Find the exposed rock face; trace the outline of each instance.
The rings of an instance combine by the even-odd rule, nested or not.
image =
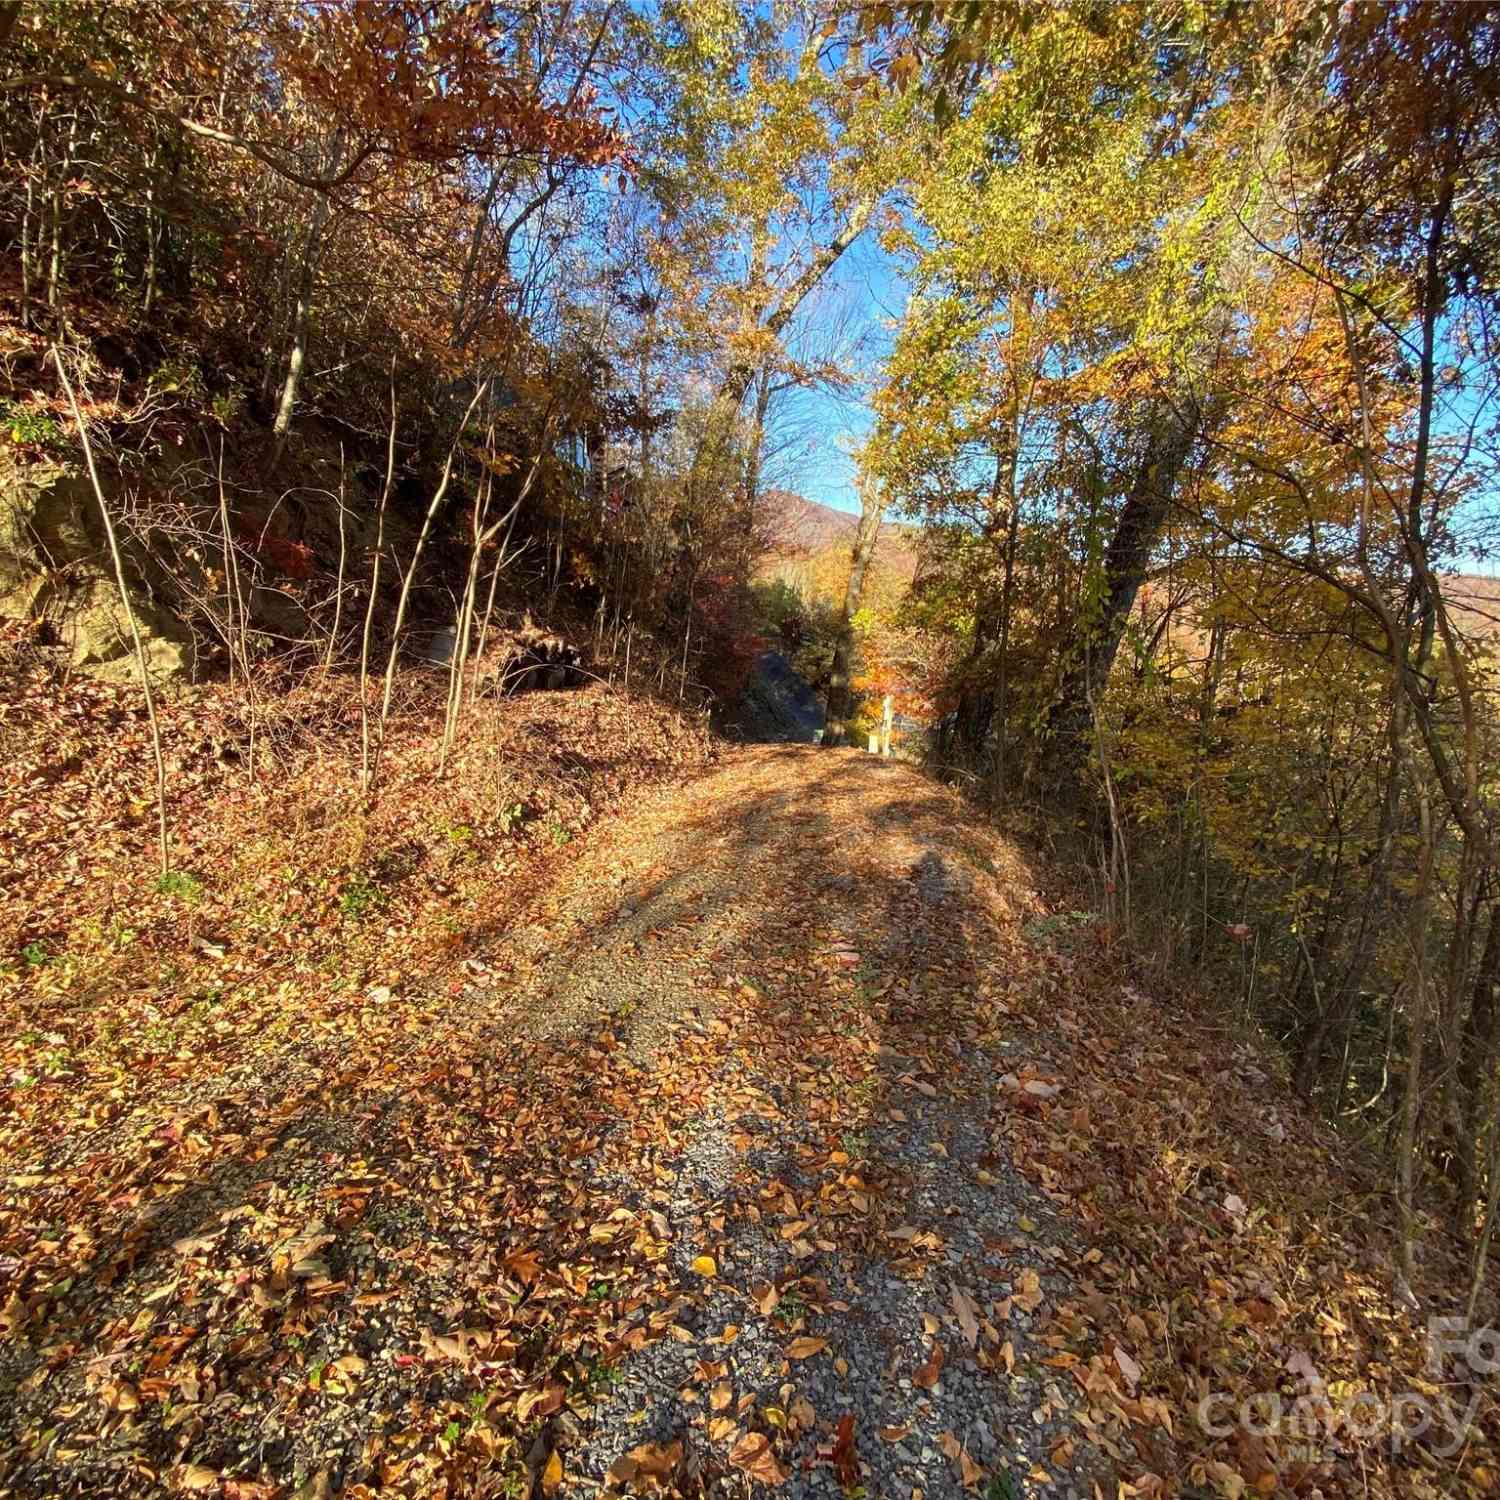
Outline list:
[[[153,680],[203,679],[242,651],[253,661],[324,655],[336,616],[343,660],[356,650],[372,572],[377,501],[357,469],[349,469],[336,447],[302,443],[294,466],[274,471],[251,437],[240,434],[219,461],[212,444],[190,438],[164,452],[102,467],[101,478],[121,546],[131,599]],[[79,454],[29,459],[0,445],[0,614],[45,624],[67,648],[72,666],[102,676],[132,678],[137,670],[126,612],[121,603],[97,500]],[[583,681],[580,650],[527,618],[516,629],[490,632],[484,660],[470,666],[481,690],[502,693],[573,686]],[[390,622],[403,564],[415,548],[415,524],[393,504],[386,514],[384,546],[394,564],[383,569],[376,619],[376,656],[388,649]],[[403,648],[439,665],[451,659],[456,639],[452,624],[408,620]],[[236,562],[232,588],[225,560],[225,509]],[[441,577],[441,548],[429,548],[424,578]],[[275,473],[295,474],[299,483],[270,482]],[[345,603],[335,609],[341,580]],[[225,508],[220,507],[220,460]]]
[[[136,668],[129,626],[114,577],[99,509],[86,476],[60,463],[20,465],[0,461],[0,613],[31,619],[47,618],[69,649],[72,664],[108,676],[133,676]],[[131,568],[132,600],[153,678],[169,679],[193,674],[197,654],[191,632],[162,602],[138,568]]]
[[[132,604],[154,678],[203,677],[226,661],[231,620],[253,658],[312,645],[321,653],[331,621],[340,557],[347,559],[344,635],[363,607],[360,582],[368,577],[374,531],[373,506],[358,480],[348,483],[337,454],[307,443],[298,450],[297,485],[267,487],[263,455],[244,437],[229,453],[223,480],[237,564],[238,593],[231,608],[216,465],[195,457],[193,439],[127,468],[106,464],[100,472],[123,552]],[[98,506],[80,455],[38,460],[0,449],[0,614],[46,622],[68,648],[72,665],[101,676],[134,675],[134,653]],[[386,535],[396,553],[410,545],[406,520],[391,514]]]

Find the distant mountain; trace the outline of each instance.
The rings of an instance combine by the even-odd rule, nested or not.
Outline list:
[[[769,539],[777,550],[816,553],[835,543],[852,544],[858,521],[857,516],[805,498],[786,489],[767,490],[761,497],[762,524]]]
[[[766,491],[761,498],[761,526],[774,551],[784,556],[811,556],[834,546],[853,547],[859,516],[805,498],[793,492],[778,489]],[[918,559],[918,533],[915,527],[884,522],[876,546],[876,560],[911,578],[916,574]]]
[[[1450,606],[1455,622],[1460,629],[1473,636],[1483,638],[1500,636],[1500,577],[1474,574],[1451,574],[1442,579],[1443,592]]]

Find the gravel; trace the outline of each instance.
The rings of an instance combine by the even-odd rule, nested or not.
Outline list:
[[[782,1495],[833,1496],[840,1488],[830,1457],[840,1416],[852,1414],[860,1481],[871,1500],[981,1493],[1087,1497],[1104,1466],[1072,1421],[1072,1379],[1041,1362],[1056,1350],[1040,1341],[1054,1308],[1072,1292],[1073,1228],[1054,1202],[1010,1166],[991,1126],[1002,1074],[1019,1063],[1012,1039],[995,1052],[966,1052],[958,1034],[913,1033],[908,1053],[893,1023],[880,1059],[879,1097],[888,1107],[856,1145],[884,1180],[884,1230],[861,1248],[800,1254],[752,1209],[765,1181],[782,1181],[800,1198],[817,1187],[803,1164],[827,1152],[827,1124],[799,1112],[796,1082],[748,1048],[724,1051],[709,1106],[674,1155],[655,1160],[657,1199],[672,1226],[670,1262],[682,1294],[677,1330],[625,1359],[566,1460],[569,1476],[603,1485],[613,1462],[642,1443],[684,1441],[687,1471],[711,1493],[744,1494],[747,1482],[706,1434],[708,1386],[727,1379],[740,1431],[806,1401],[816,1419],[777,1449],[792,1470]],[[1001,955],[986,951],[996,909],[1005,920],[1013,894],[915,772],[846,754],[762,750],[660,805],[633,828],[626,874],[611,901],[578,901],[579,939],[538,955],[539,969],[513,997],[529,1031],[559,1038],[612,1015],[639,1059],[660,1065],[685,1036],[702,1036],[737,983],[776,987],[780,912],[813,903],[829,948],[857,953],[860,974],[890,976],[929,1026],[928,961],[959,948],[969,982]],[[1026,1271],[1037,1277],[975,1357],[953,1311],[954,1288],[987,1311],[1020,1293]],[[827,1289],[798,1321],[762,1316],[753,1296],[766,1286]],[[940,1086],[917,1087],[912,1070],[935,1043],[946,1052]],[[889,1229],[935,1234],[942,1249],[916,1261]],[[785,1349],[798,1333],[828,1340],[827,1352],[789,1362]],[[945,1352],[939,1380],[928,1390],[913,1380],[931,1356],[935,1338]],[[691,1263],[707,1242],[720,1264],[707,1287]],[[1051,1454],[1065,1437],[1076,1445],[1070,1466],[1059,1470]],[[723,1106],[757,1093],[767,1102],[760,1112]],[[734,812],[722,823],[706,813],[728,797]],[[699,1362],[723,1363],[724,1375],[706,1382]],[[687,941],[651,938],[677,929],[690,917]],[[966,1489],[959,1451],[976,1465]],[[740,1330],[730,1345],[715,1342],[730,1325]]]

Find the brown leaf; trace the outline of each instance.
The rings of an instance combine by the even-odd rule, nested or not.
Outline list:
[[[827,1341],[821,1338],[804,1335],[794,1339],[788,1347],[787,1352],[789,1358],[799,1360],[806,1359],[825,1351],[828,1347]]]
[[[768,1439],[764,1434],[748,1433],[734,1446],[729,1455],[729,1462],[760,1483],[778,1487],[788,1479],[789,1473],[781,1464],[772,1450]]]
[[[642,1479],[657,1487],[665,1486],[671,1481],[681,1460],[683,1444],[677,1441],[668,1445],[642,1444],[617,1458],[610,1466],[607,1478],[612,1485],[625,1485]]]
[[[27,1306],[16,1292],[12,1292],[0,1313],[0,1331],[9,1334],[18,1332],[25,1326],[28,1320]]]
[[[108,1410],[124,1412],[138,1410],[141,1404],[138,1393],[132,1385],[124,1381],[113,1381],[104,1387],[101,1394]]]
[[[731,1384],[727,1381],[722,1381],[711,1389],[710,1398],[710,1408],[715,1412],[720,1412],[729,1406],[733,1398],[733,1392]]]
[[[1034,1269],[1028,1267],[1022,1270],[1017,1281],[1017,1292],[1014,1299],[1027,1311],[1034,1312],[1041,1304],[1044,1298],[1038,1274]]]
[[[971,1348],[976,1348],[979,1339],[978,1310],[975,1302],[955,1285],[951,1290],[951,1302],[961,1329]]]
[[[525,1283],[535,1282],[542,1273],[540,1257],[537,1251],[532,1250],[510,1252],[501,1262],[502,1268]]]
[[[860,1473],[854,1442],[854,1417],[852,1413],[846,1413],[840,1418],[831,1454],[834,1470],[841,1486],[847,1492],[853,1490],[859,1483]]]
[[[561,1408],[566,1392],[560,1384],[553,1384],[540,1391],[524,1392],[517,1401],[517,1420],[523,1424],[532,1419],[545,1417],[553,1414]]]
[[[934,1342],[933,1351],[929,1359],[912,1376],[913,1385],[928,1390],[934,1389],[939,1380],[944,1360],[943,1348],[940,1343]]]

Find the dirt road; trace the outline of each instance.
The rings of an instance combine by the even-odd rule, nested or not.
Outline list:
[[[12,1176],[17,1220],[47,1229],[17,1260],[3,1357],[4,1479],[14,1494],[208,1492],[252,1500],[292,1495],[592,1493],[602,1482],[647,1492],[740,1494],[759,1484],[799,1496],[855,1489],[874,1497],[1090,1495],[1122,1413],[1077,1274],[1092,1259],[1050,1165],[1015,1167],[1011,1126],[1070,1103],[1067,1049],[1046,1018],[1052,962],[1033,930],[1040,910],[1026,862],[957,798],[910,767],[843,750],[772,746],[728,751],[712,773],[655,792],[572,847],[541,888],[504,890],[443,956],[414,955],[410,975],[318,1008],[284,985],[280,1011],[221,1068],[211,1055],[135,1080],[129,1111],[108,1111]]]

